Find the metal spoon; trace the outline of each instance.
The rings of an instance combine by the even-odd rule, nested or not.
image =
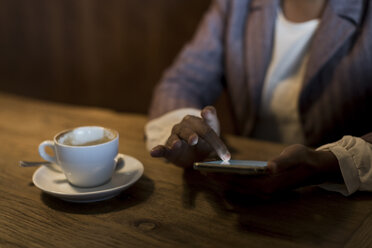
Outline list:
[[[31,167],[44,165],[51,169],[55,171],[62,172],[60,168],[55,164],[51,162],[47,161],[19,161],[19,166],[24,167]],[[116,160],[116,166],[115,170],[117,170],[121,169],[124,165],[124,159],[121,157],[118,158],[114,160]]]
[[[24,167],[31,167],[44,165],[48,166],[52,164],[51,162],[45,161],[36,161],[38,162],[32,161],[33,162],[29,161],[19,161],[19,166]]]

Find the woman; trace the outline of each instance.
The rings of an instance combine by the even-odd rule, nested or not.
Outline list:
[[[245,179],[247,184],[269,193],[297,187],[304,184],[325,183],[324,187],[348,195],[358,190],[372,190],[372,142],[370,110],[372,103],[372,74],[370,70],[372,63],[372,10],[368,1],[358,0],[250,0],[219,0],[214,2],[204,18],[192,42],[186,46],[171,68],[167,71],[155,92],[150,112],[151,120],[146,127],[149,148],[153,157],[164,157],[177,165],[188,167],[195,161],[204,159],[214,152],[223,160],[230,159],[230,153],[219,137],[219,124],[215,109],[211,106],[225,88],[230,98],[239,134],[252,137],[292,144],[277,157],[268,162],[270,174],[263,179]],[[314,147],[324,145],[316,150],[306,146]]]

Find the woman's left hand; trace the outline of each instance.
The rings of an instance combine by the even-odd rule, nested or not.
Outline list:
[[[342,177],[337,158],[330,151],[316,151],[303,145],[296,144],[285,148],[280,155],[268,161],[268,174],[263,176],[253,176],[235,175],[231,177],[227,175],[223,176],[213,172],[212,178],[225,180],[228,178],[227,186],[232,189],[243,193],[247,193],[257,195],[268,195],[293,189],[303,186],[318,184],[328,181],[335,181],[342,182]]]

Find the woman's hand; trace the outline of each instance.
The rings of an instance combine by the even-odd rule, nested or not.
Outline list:
[[[342,182],[342,178],[337,159],[330,151],[316,151],[305,146],[297,144],[285,148],[280,155],[268,162],[268,174],[264,176],[252,176],[236,175],[232,176],[217,174],[218,173],[209,174],[216,180],[222,180],[221,182],[229,188],[242,193],[265,196],[297,188],[302,186],[318,184],[329,181],[333,181]]]
[[[223,160],[229,160],[231,156],[226,146],[217,134],[219,131],[219,127],[216,110],[211,106],[206,106],[201,113],[202,119],[194,116],[187,116],[178,124],[173,127],[172,132],[165,145],[159,145],[153,148],[150,153],[154,157],[163,157],[175,164],[182,167],[188,167],[192,166],[194,162],[203,160],[215,152]]]

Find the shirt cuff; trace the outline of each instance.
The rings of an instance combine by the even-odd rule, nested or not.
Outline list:
[[[363,188],[362,181],[366,181],[364,183],[368,185],[368,181],[372,181],[370,169],[371,144],[367,142],[360,138],[351,136],[345,136],[340,140],[333,143],[327,144],[318,148],[317,150],[324,151],[331,151],[335,155],[338,160],[341,172],[344,180],[344,184],[326,183],[319,185],[322,188],[331,191],[335,191],[340,193],[346,196],[350,195],[358,190],[372,190],[364,187]],[[363,175],[365,170],[368,174]]]
[[[146,143],[146,148],[150,151],[154,147],[158,145],[164,145],[171,133],[173,126],[178,123],[187,115],[191,115],[201,117],[201,110],[192,108],[182,108],[175,110],[171,111],[163,115],[148,122],[145,127]]]

